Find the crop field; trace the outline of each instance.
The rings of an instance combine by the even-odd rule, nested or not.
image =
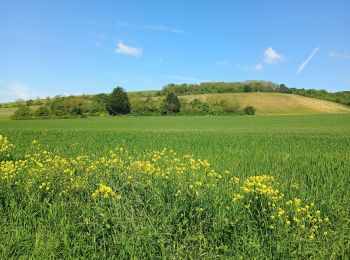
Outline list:
[[[350,258],[350,114],[326,115],[250,116],[198,116],[140,117],[134,116],[57,120],[0,120],[0,258],[66,258],[171,259],[260,258]]]

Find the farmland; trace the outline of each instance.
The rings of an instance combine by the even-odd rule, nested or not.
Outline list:
[[[142,117],[134,116],[57,120],[28,120],[22,121],[0,120],[0,133],[16,146],[2,155],[3,160],[9,162],[24,162],[17,168],[2,163],[0,186],[2,208],[0,212],[1,219],[0,252],[1,258],[18,257],[37,257],[68,258],[86,255],[92,258],[110,257],[131,258],[174,258],[265,257],[288,258],[292,257],[343,258],[350,255],[350,198],[349,194],[350,174],[350,114],[333,114],[329,115],[249,116],[204,116]]]

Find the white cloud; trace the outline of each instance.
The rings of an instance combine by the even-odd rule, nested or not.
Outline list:
[[[152,30],[170,32],[175,33],[184,34],[187,32],[181,29],[173,28],[162,25],[156,24],[145,24],[137,25],[121,22],[119,22],[115,24],[116,26],[121,27],[128,28],[146,30]]]
[[[141,56],[143,52],[144,51],[140,48],[134,47],[127,45],[120,41],[120,42],[117,43],[116,52],[116,53],[121,54],[129,55],[134,56]]]
[[[285,61],[286,59],[286,57],[282,54],[277,53],[273,48],[269,47],[264,51],[264,60],[261,62],[260,62],[253,66],[245,66],[237,65],[241,68],[246,71],[259,71],[263,69],[265,65],[271,65],[276,64],[281,61]]]
[[[265,50],[264,55],[264,63],[269,64],[275,64],[286,59],[285,58],[282,54],[277,53],[275,50],[270,47],[269,47]]]
[[[301,73],[304,69],[307,64],[313,59],[315,55],[318,51],[320,48],[321,47],[317,47],[315,48],[314,48],[312,52],[309,55],[305,61],[298,67],[297,74]]]
[[[330,58],[341,59],[350,59],[350,53],[340,53],[330,52],[329,55]]]

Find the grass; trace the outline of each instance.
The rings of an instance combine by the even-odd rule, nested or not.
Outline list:
[[[30,154],[48,170],[41,171],[37,163],[31,162],[30,167],[20,170],[15,181],[0,180],[0,197],[2,205],[0,213],[0,224],[2,231],[0,238],[0,258],[21,257],[76,258],[82,256],[93,258],[115,257],[124,258],[224,258],[233,257],[256,258],[347,258],[350,254],[350,195],[348,187],[350,180],[350,114],[337,114],[333,115],[264,116],[245,117],[215,116],[191,117],[137,117],[91,118],[76,120],[44,120],[22,121],[0,120],[0,131],[16,146],[11,152],[11,161],[23,160],[25,154]],[[68,166],[67,162],[80,155],[89,155],[89,163],[95,163],[103,158],[114,158],[109,150],[122,146],[134,158],[129,160],[119,152],[114,152],[128,167],[117,167],[118,163],[106,163],[104,167],[91,170],[83,160],[77,166]],[[315,210],[309,214],[316,218],[318,209],[323,222],[319,223],[314,238],[311,231],[315,225],[308,223],[302,231],[292,218],[298,208],[304,208],[315,203]],[[266,185],[268,191],[281,191],[286,197],[276,201],[267,193],[259,193],[256,189],[244,194],[241,188],[255,182]],[[64,190],[67,179],[62,173],[66,168],[74,171],[73,179],[86,184],[77,190],[70,190],[63,199],[57,195]],[[160,167],[160,175],[144,162],[154,157],[154,153],[141,154],[147,149],[162,151],[164,147],[174,150],[176,154],[162,155],[151,164]],[[201,158],[207,160],[211,164],[208,168],[192,169],[193,163],[182,157],[190,153],[192,159]],[[58,156],[61,168],[42,159],[41,151],[49,151]],[[183,174],[176,174],[174,158],[178,158],[187,167]],[[102,189],[99,183],[105,184],[116,193],[105,199],[102,195],[107,189]],[[46,193],[41,184],[50,182],[53,193]],[[217,186],[214,188],[197,188],[200,182]],[[274,180],[253,178],[262,175],[272,176]],[[283,219],[278,217],[278,207],[285,211]],[[239,195],[245,197],[234,202],[232,198]],[[90,197],[98,189],[97,200]],[[32,144],[32,140],[38,140],[40,147]],[[276,208],[269,206],[268,202],[277,203]],[[29,169],[42,173],[34,176]],[[223,178],[210,174],[211,169]],[[120,194],[122,199],[112,199]],[[287,205],[291,198],[292,206]],[[271,220],[272,214],[277,220]]]
[[[14,114],[18,107],[0,107],[0,120],[4,119],[8,119]],[[40,106],[31,106],[31,108],[35,110],[36,109]]]
[[[4,119],[8,118],[14,114],[14,112],[18,109],[15,107],[10,107],[6,108],[2,107],[0,109],[0,119]]]
[[[220,99],[224,99],[231,103],[240,105],[242,107],[253,105],[257,110],[257,114],[265,115],[270,114],[278,115],[281,114],[313,114],[336,113],[350,113],[350,108],[344,106],[333,102],[305,97],[299,95],[278,93],[265,93],[235,93],[213,94],[191,95],[181,97],[189,101],[198,98],[204,101]]]

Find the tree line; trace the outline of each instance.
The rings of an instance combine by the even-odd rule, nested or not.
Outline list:
[[[23,101],[13,104],[18,107],[12,119],[54,118],[70,118],[91,116],[118,115],[126,114],[139,115],[166,115],[170,114],[187,115],[218,115],[229,114],[242,115],[246,114],[250,115],[255,114],[255,108],[251,106],[243,107],[231,100],[221,97],[209,96],[204,99],[196,98],[191,98],[191,95],[220,93],[261,92],[276,92],[281,93],[294,94],[336,102],[350,107],[350,91],[331,93],[325,90],[305,89],[290,88],[283,84],[278,84],[267,81],[245,81],[243,82],[206,82],[198,84],[169,84],[165,86],[159,91],[126,93],[122,87],[117,87],[109,94],[102,93],[95,95],[69,96],[68,97],[58,96],[51,98]]]
[[[73,118],[90,116],[119,115],[124,115],[128,114],[135,115],[219,115],[225,114],[246,115],[254,115],[256,110],[253,106],[249,106],[242,108],[237,104],[228,101],[223,98],[209,98],[206,100],[195,99],[191,100],[187,100],[177,96],[174,92],[170,92],[162,97],[151,95],[143,95],[142,93],[130,94],[128,95],[122,87],[117,87],[109,94],[102,93],[92,96],[82,95],[84,96],[67,96],[69,97],[58,96],[41,101],[40,106],[33,102],[26,103],[19,105],[11,119],[38,119],[61,118]]]

